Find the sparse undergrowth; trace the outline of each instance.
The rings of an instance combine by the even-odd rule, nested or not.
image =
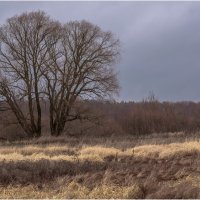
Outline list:
[[[57,138],[53,139],[43,138],[34,141],[8,142],[1,144],[0,151],[0,197],[3,198],[129,198],[200,198],[200,143],[199,139],[190,138],[180,139],[180,135],[173,136],[169,134],[166,140],[175,142],[167,144],[163,144],[162,137],[158,138],[155,137],[150,140],[146,138],[138,140],[130,137],[118,138],[84,138],[80,139],[70,138]]]

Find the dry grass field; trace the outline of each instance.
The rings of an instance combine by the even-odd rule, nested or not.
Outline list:
[[[196,134],[190,135],[178,133],[176,134],[168,134],[145,136],[141,138],[130,136],[114,136],[101,138],[95,137],[90,137],[76,138],[68,137],[48,138],[46,137],[29,141],[2,142],[0,146],[0,198],[105,198],[125,198],[123,199],[144,198],[200,198],[200,137]]]

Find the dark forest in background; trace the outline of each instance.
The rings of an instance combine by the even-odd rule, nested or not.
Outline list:
[[[186,132],[190,133],[199,131],[200,127],[200,103],[190,102],[160,102],[154,99],[149,98],[140,102],[126,102],[98,101],[90,101],[78,102],[76,107],[80,115],[79,119],[67,123],[63,134],[75,137],[87,135],[100,136],[107,136],[128,134],[137,136],[147,134],[155,133],[178,132]],[[21,129],[11,111],[7,110],[5,111],[0,111],[0,135],[1,139],[18,139],[25,138],[26,136]],[[48,122],[48,106],[44,102],[42,106],[43,114],[42,125],[43,131],[42,135],[49,135]]]

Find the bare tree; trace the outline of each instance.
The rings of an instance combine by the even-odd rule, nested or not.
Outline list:
[[[61,134],[65,127],[66,122],[82,118],[80,111],[77,107],[76,100],[99,97],[100,98],[109,97],[118,92],[118,84],[113,65],[116,61],[119,54],[119,41],[113,37],[112,33],[102,31],[99,27],[85,21],[77,22],[70,22],[62,26],[57,22],[51,20],[42,12],[32,12],[28,14],[26,13],[8,19],[6,24],[0,28],[0,93],[1,97],[8,105],[15,115],[19,123],[27,134],[31,137],[36,137],[41,135],[41,97],[49,101],[50,121],[51,134],[56,136]]]
[[[10,107],[15,115],[19,123],[27,134],[31,137],[37,137],[41,135],[41,110],[40,99],[42,96],[42,74],[40,68],[46,61],[46,57],[48,50],[46,43],[48,39],[48,47],[50,47],[50,39],[54,32],[58,31],[60,26],[59,23],[52,21],[42,12],[32,12],[30,13],[25,13],[19,16],[15,16],[7,20],[7,23],[0,28],[0,74],[1,78],[0,85],[0,94]],[[27,109],[23,108],[27,105]]]
[[[99,27],[85,21],[80,22],[76,21],[74,22],[70,22],[64,25],[61,39],[48,49],[48,62],[46,62],[43,70],[43,74],[45,78],[46,85],[46,89],[45,93],[49,100],[50,105],[49,109],[50,113],[50,122],[51,134],[57,136],[63,132],[66,122],[81,118],[74,106],[77,99],[89,99],[98,97],[100,98],[109,97],[118,92],[118,88],[119,88],[116,74],[113,67],[119,55],[119,41],[109,32],[102,31]]]

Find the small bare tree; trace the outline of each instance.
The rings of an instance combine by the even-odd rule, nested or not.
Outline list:
[[[116,74],[113,67],[119,55],[119,41],[109,32],[104,32],[97,26],[85,21],[80,22],[76,21],[74,22],[70,22],[64,25],[62,29],[62,36],[60,40],[55,42],[53,46],[51,45],[52,41],[50,41],[50,45],[48,53],[48,62],[46,62],[43,70],[43,74],[45,78],[46,86],[46,91],[45,92],[49,100],[50,106],[50,122],[51,134],[57,136],[63,132],[66,122],[78,119],[81,117],[77,112],[74,106],[77,99],[89,99],[97,97],[101,98],[105,97],[109,97],[118,92],[118,88],[119,88]],[[52,36],[51,40],[54,40]]]
[[[43,12],[33,12],[29,13],[25,13],[19,16],[15,16],[7,20],[6,24],[0,27],[0,90],[0,94],[10,107],[15,115],[19,123],[27,134],[31,137],[37,137],[41,135],[41,107],[40,102],[42,87],[42,74],[40,69],[46,61],[46,57],[48,50],[46,43],[48,39],[48,47],[50,47],[50,38],[54,33],[54,32],[59,30],[60,25],[56,22],[51,21]],[[25,109],[23,108],[27,105]]]

